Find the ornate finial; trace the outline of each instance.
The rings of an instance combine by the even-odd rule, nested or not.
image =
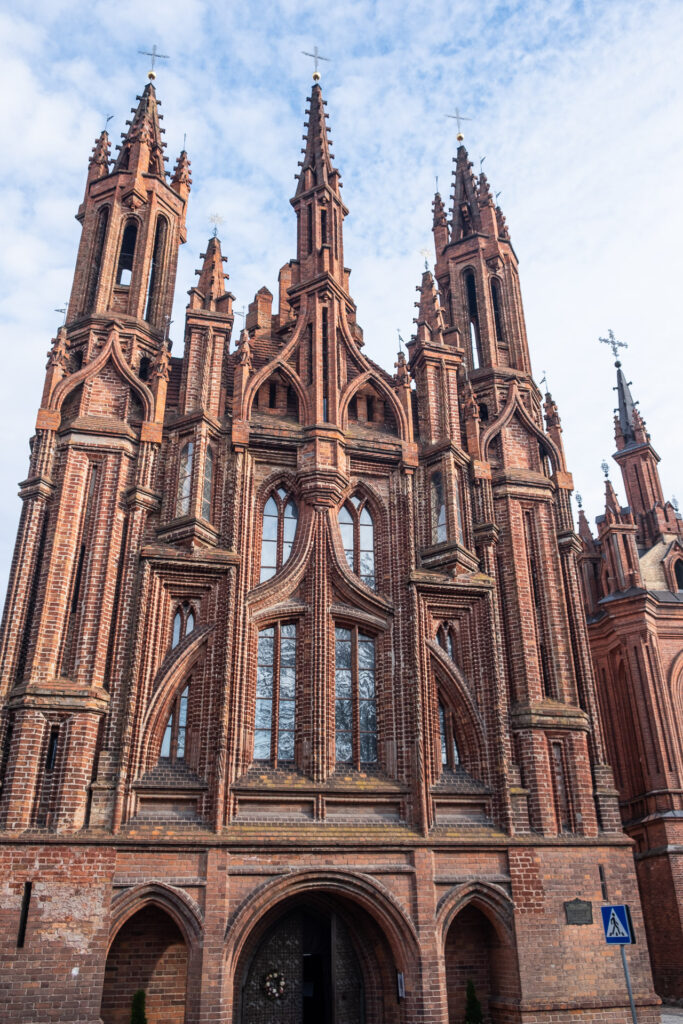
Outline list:
[[[457,141],[461,143],[464,139],[464,135],[462,131],[462,121],[471,121],[472,119],[461,114],[457,106],[456,106],[454,115],[449,114],[444,115],[450,118],[456,120],[457,126]]]
[[[114,115],[108,115],[105,121],[105,125],[102,132],[106,132],[108,129],[108,125],[109,121],[113,119]]]
[[[324,61],[330,62],[330,59],[323,56],[319,53],[319,51],[317,44],[314,48],[313,53],[306,51],[300,51],[305,55],[311,57],[314,61],[314,66],[313,81],[317,83],[320,81],[321,76],[318,70],[319,62]]]
[[[539,385],[545,385],[546,391],[549,391],[549,387],[547,379],[547,372],[544,368],[542,371],[543,375],[539,382]]]
[[[154,68],[156,60],[161,59],[170,59],[169,55],[164,55],[158,52],[156,44],[154,44],[151,51],[137,51],[142,55],[146,55],[151,57],[151,68],[147,76],[150,81],[152,81],[156,78],[156,74]]]
[[[617,340],[612,330],[609,328],[607,337],[600,337],[599,341],[610,346],[612,350],[615,360],[615,365],[619,368],[621,364],[618,357],[620,348],[627,348],[628,344]]]
[[[439,191],[439,180],[438,175],[435,175],[435,192],[438,193]]]
[[[429,270],[429,264],[428,260],[429,256],[429,250],[425,248],[419,249],[419,254],[423,256],[424,260],[424,270],[427,271]]]
[[[606,479],[608,479],[609,475],[609,466],[606,460],[604,458],[601,464],[601,468]]]
[[[677,514],[679,511],[679,503],[675,495],[673,495],[671,499],[671,504],[674,509],[674,510]]]
[[[399,345],[399,354],[403,354],[403,349],[404,341],[401,335],[400,331],[401,330],[397,328],[397,332]]]
[[[225,219],[216,213],[212,213],[209,218],[209,222],[213,225],[213,238],[217,237],[218,232],[218,228],[225,223]]]
[[[578,507],[581,510],[583,506],[583,501],[582,496],[581,494],[577,492],[575,496]]]
[[[59,308],[55,308],[55,310],[53,311],[63,314],[64,319],[63,320],[62,325],[65,325],[67,316],[68,308],[68,302],[65,302],[64,306]]]

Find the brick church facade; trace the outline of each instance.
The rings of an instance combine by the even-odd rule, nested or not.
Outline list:
[[[598,718],[561,429],[557,409],[532,380],[516,260],[507,227],[483,174],[475,178],[463,144],[456,151],[452,205],[434,197],[435,270],[421,276],[414,337],[389,373],[367,356],[344,262],[342,186],[330,150],[324,100],[317,80],[312,89],[295,195],[296,255],[279,273],[276,304],[265,286],[256,295],[237,339],[219,239],[210,238],[188,303],[182,355],[171,355],[168,327],[191,182],[186,152],[166,175],[155,86],[147,84],[113,164],[106,132],[94,146],[80,218],[83,230],[66,322],[52,343],[34,436],[0,642],[2,786],[0,797],[0,906],[4,1021],[128,1024],[134,993],[144,990],[149,1024],[460,1023],[470,980],[487,1018],[498,1023],[630,1020],[620,957],[603,943],[599,903],[629,902],[640,942],[628,951],[641,1024],[658,1021],[633,864]]]
[[[665,999],[683,1001],[683,733],[683,519],[662,493],[657,455],[618,359],[617,363],[616,460],[621,471],[627,504],[622,507],[610,479],[606,479],[605,512],[597,520],[597,537],[592,534],[583,509],[579,517],[579,532],[583,542],[580,564],[591,649],[609,762],[614,766],[624,828],[635,843],[634,854],[656,990]]]

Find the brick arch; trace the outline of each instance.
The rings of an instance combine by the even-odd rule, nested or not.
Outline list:
[[[419,962],[419,941],[413,923],[393,895],[380,883],[370,877],[337,870],[314,871],[305,869],[292,872],[263,884],[248,896],[229,921],[225,932],[226,950],[226,968],[229,974],[236,974],[236,969],[250,937],[263,919],[292,898],[322,893],[347,899],[363,908],[377,924],[390,946],[397,969],[408,973],[416,969]]]
[[[536,438],[550,459],[556,472],[565,470],[564,460],[561,453],[552,440],[535,424],[521,400],[516,381],[513,381],[509,389],[506,402],[502,411],[483,433],[481,440],[482,459],[487,460],[489,447],[492,441],[511,420],[513,415],[517,415],[523,427]]]
[[[139,379],[129,365],[121,348],[117,327],[112,327],[106,341],[97,357],[83,366],[80,370],[62,379],[53,391],[47,407],[56,411],[60,411],[65,400],[72,391],[87,380],[96,377],[110,360],[124,380],[138,396],[142,403],[145,421],[153,420],[154,399],[151,391],[144,382]]]
[[[410,440],[405,411],[393,391],[378,373],[369,369],[351,380],[341,393],[339,405],[339,416],[342,429],[348,430],[348,405],[358,390],[365,384],[369,382],[379,391],[391,407],[398,429],[398,435],[400,439],[406,441]]]
[[[462,672],[434,640],[428,642],[432,667],[432,674],[436,688],[442,686],[453,708],[462,713],[464,729],[463,736],[465,750],[471,763],[477,766],[476,771],[480,778],[484,776],[487,765],[486,751],[487,747],[484,722],[467,686]]]
[[[108,949],[125,923],[136,913],[144,907],[153,904],[167,913],[178,926],[189,948],[196,947],[201,941],[203,933],[203,914],[198,904],[184,890],[161,881],[149,881],[131,887],[114,898],[111,908]]]
[[[439,902],[436,913],[436,938],[442,953],[445,948],[447,936],[451,926],[460,912],[468,906],[474,906],[484,914],[493,926],[501,940],[509,944],[515,944],[514,918],[514,902],[498,885],[479,881],[462,884],[449,891]]]
[[[306,391],[298,375],[283,358],[284,353],[275,360],[268,363],[252,376],[246,388],[242,404],[241,419],[249,420],[254,400],[261,387],[275,372],[279,372],[295,390],[299,403],[299,423],[307,423],[312,421],[310,402]]]
[[[140,741],[137,768],[144,771],[153,766],[150,762],[153,750],[161,741],[173,700],[199,659],[214,628],[213,624],[199,627],[176,647],[160,668],[154,683],[153,695],[145,711],[140,730]]]
[[[270,588],[275,585],[281,588],[284,580],[286,589],[291,592],[299,583],[307,564],[311,546],[314,518],[311,507],[301,498],[294,474],[279,470],[269,475],[259,486],[254,501],[254,525],[252,529],[252,540],[253,560],[249,573],[249,579],[253,581],[253,592],[259,591],[259,599],[254,606],[267,606],[271,604]],[[260,583],[254,566],[260,566],[263,523],[265,506],[271,494],[278,486],[282,486],[296,501],[298,516],[296,536],[289,559],[276,575]],[[251,603],[251,594],[248,599]]]
[[[349,567],[343,554],[343,550],[338,522],[338,515],[341,509],[353,495],[358,494],[366,501],[373,520],[375,547],[375,573],[376,585],[379,578],[378,567],[382,568],[386,559],[382,556],[378,540],[383,537],[389,536],[390,527],[389,518],[385,502],[373,486],[362,480],[355,479],[345,491],[341,501],[330,511],[330,536],[335,555],[334,559],[337,569],[341,576],[349,578],[353,582],[354,590],[358,585],[358,579]],[[379,588],[372,593],[381,593]],[[365,595],[365,587],[361,588]]]

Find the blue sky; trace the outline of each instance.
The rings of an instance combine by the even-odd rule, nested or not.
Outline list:
[[[630,346],[623,361],[662,460],[666,496],[683,491],[679,428],[681,351],[679,239],[683,236],[683,211],[677,187],[683,162],[683,83],[678,58],[683,42],[683,4],[678,0],[630,0],[567,2],[467,0],[326,4],[289,0],[258,5],[181,0],[98,2],[35,0],[25,11],[0,3],[0,71],[4,201],[0,206],[0,324],[4,369],[0,382],[5,443],[0,452],[0,586],[6,577],[19,515],[15,483],[24,477],[47,351],[70,287],[80,228],[74,220],[94,139],[111,113],[111,136],[116,142],[149,70],[147,58],[137,55],[154,43],[172,59],[159,68],[158,85],[171,168],[186,134],[194,181],[188,212],[188,241],[180,253],[172,336],[179,354],[186,294],[209,232],[212,212],[225,219],[220,234],[238,310],[265,284],[275,291],[278,268],[294,254],[294,216],[288,201],[293,192],[311,66],[301,52],[317,45],[331,60],[322,70],[336,160],[350,213],[345,225],[345,256],[369,355],[390,369],[395,359],[396,331],[410,335],[423,248],[431,246],[431,204],[436,174],[446,196],[455,152],[454,123],[443,116],[457,106],[471,117],[465,140],[476,169],[480,158],[505,212],[518,257],[535,379],[546,373],[562,417],[568,460],[591,519],[602,510],[601,459],[612,452],[613,366],[609,351],[596,340],[610,328]],[[612,474],[623,500],[617,468]]]

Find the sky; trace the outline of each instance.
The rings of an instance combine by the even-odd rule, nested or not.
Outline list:
[[[20,511],[16,485],[28,472],[28,447],[44,380],[45,356],[69,294],[81,228],[73,217],[82,199],[89,155],[106,118],[115,143],[146,80],[151,45],[171,58],[157,67],[170,171],[185,140],[193,173],[186,243],[180,251],[172,332],[175,356],[182,352],[184,307],[216,213],[236,309],[246,306],[263,284],[276,293],[278,269],[295,255],[295,220],[291,205],[312,66],[302,52],[318,47],[330,60],[321,67],[336,166],[341,170],[348,215],[344,229],[345,255],[368,355],[393,371],[398,332],[409,338],[425,248],[432,253],[431,208],[436,176],[446,198],[456,149],[455,122],[445,116],[457,107],[468,116],[465,141],[476,171],[481,161],[507,219],[517,257],[535,379],[546,377],[562,418],[567,460],[591,522],[604,508],[601,462],[613,452],[614,367],[611,352],[597,340],[611,328],[624,343],[623,365],[659,455],[665,497],[683,493],[680,429],[683,332],[679,315],[683,208],[678,190],[683,159],[683,4],[678,0],[411,0],[347,0],[343,4],[282,0],[259,4],[200,0],[33,0],[30,8],[0,0],[0,117],[4,194],[0,207],[0,413],[5,444],[0,448],[0,592],[4,592]],[[612,463],[611,476],[625,503],[618,467]]]

